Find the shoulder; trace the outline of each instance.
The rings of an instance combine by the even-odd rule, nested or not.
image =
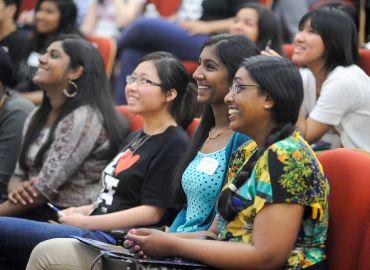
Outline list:
[[[169,126],[171,127],[167,128],[165,132],[161,134],[160,139],[166,141],[166,144],[174,146],[177,145],[187,146],[190,142],[190,139],[185,130],[180,126]]]
[[[101,116],[99,112],[89,105],[85,105],[77,108],[71,112],[62,119],[58,125],[59,126],[83,126],[88,127],[101,128],[103,124],[103,121]]]
[[[26,115],[28,115],[30,114],[33,109],[34,111],[35,106],[32,102],[26,99],[21,97],[15,92],[11,95],[11,96],[7,104],[7,110],[9,110],[11,112],[16,112],[14,111],[22,112]]]

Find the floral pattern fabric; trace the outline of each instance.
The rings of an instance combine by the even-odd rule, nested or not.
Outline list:
[[[233,203],[240,214],[230,223],[217,214],[217,222],[220,229],[219,240],[239,242],[252,243],[254,220],[259,211],[263,208],[265,203],[295,203],[306,207],[294,248],[291,252],[288,260],[281,269],[304,269],[325,259],[325,243],[328,225],[328,202],[329,186],[324,174],[322,167],[313,151],[307,143],[301,136],[296,130],[291,136],[270,146],[258,160],[250,177],[237,191],[234,196]],[[242,167],[257,150],[255,142],[247,142],[234,153],[233,162],[229,169],[229,181],[225,188],[232,182]]]

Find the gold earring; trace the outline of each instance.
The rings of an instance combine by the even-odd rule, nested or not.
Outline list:
[[[72,93],[69,93],[67,89],[64,89],[63,92],[66,97],[71,98],[75,97],[77,94],[78,86],[71,80],[69,80],[68,83],[72,85],[75,89],[76,90]]]

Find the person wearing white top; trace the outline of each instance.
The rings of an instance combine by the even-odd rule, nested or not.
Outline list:
[[[305,66],[310,70],[312,75],[303,72],[303,81],[305,88],[305,96],[299,120],[296,125],[308,142],[313,143],[319,140],[333,125],[339,133],[342,146],[348,148],[357,148],[370,151],[370,79],[356,64],[359,58],[356,28],[350,16],[334,8],[322,7],[309,12],[300,20],[299,31],[295,37],[295,48],[292,60],[297,63]]]

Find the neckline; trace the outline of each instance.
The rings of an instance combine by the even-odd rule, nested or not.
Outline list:
[[[202,151],[198,151],[198,155],[199,154],[203,156],[206,156],[215,154],[225,150],[226,149],[226,145],[225,147],[221,149],[211,153],[206,153],[208,154],[204,153],[200,152]]]

